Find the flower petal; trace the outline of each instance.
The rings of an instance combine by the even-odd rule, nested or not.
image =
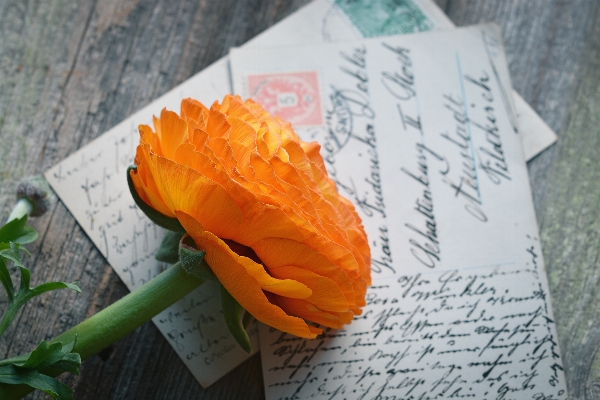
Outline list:
[[[159,135],[164,156],[170,159],[172,159],[178,146],[188,139],[188,131],[187,124],[184,119],[180,118],[176,113],[163,109],[161,113],[160,122],[161,129],[160,130],[161,134]]]
[[[227,120],[226,115],[221,112],[213,105],[209,111],[208,118],[205,131],[208,133],[211,139],[216,138],[222,138],[227,139],[231,128]]]
[[[291,278],[306,285],[312,292],[312,296],[304,298],[307,302],[316,305],[321,309],[326,311],[347,312],[349,307],[348,301],[335,281],[329,278],[325,277],[304,269],[292,266],[279,266],[281,267],[269,268],[269,272],[275,277],[281,279]]]
[[[156,181],[158,190],[171,212],[178,210],[185,212],[191,215],[208,230],[221,237],[228,238],[234,237],[245,221],[242,212],[236,203],[222,186],[207,178],[191,168],[155,155],[149,155],[149,166]]]
[[[275,300],[279,306],[288,313],[294,315],[330,328],[339,329],[343,327],[343,325],[352,321],[354,314],[350,311],[342,313],[335,313],[323,311],[318,307],[313,304],[303,300],[279,297]]]
[[[352,282],[345,270],[336,265],[323,255],[314,249],[307,245],[293,240],[277,237],[268,237],[257,242],[251,246],[258,256],[269,270],[283,266],[293,266],[305,269],[316,274],[327,277],[335,282],[345,296],[349,306],[355,305],[355,294]]]
[[[136,151],[135,161],[138,167],[136,171],[131,172],[132,181],[137,192],[139,194],[143,201],[161,213],[171,217],[175,217],[171,210],[167,207],[158,190],[153,176],[148,166],[148,160],[151,147],[147,144],[141,144]]]
[[[236,182],[222,170],[208,159],[206,155],[193,151],[192,146],[187,143],[178,148],[176,155],[176,160],[185,160],[188,166],[179,165],[193,170],[199,175],[189,172],[193,176],[201,176],[221,186],[231,197],[236,203],[242,214],[243,222],[238,222],[234,229],[226,236],[218,234],[220,238],[230,239],[249,247],[257,241],[266,237],[283,237],[295,240],[303,240],[304,237],[298,228],[297,224],[279,207],[268,204],[264,201],[257,201],[257,195],[250,192],[240,184]],[[197,218],[208,231],[215,232],[198,216],[196,211],[186,211]],[[228,223],[226,219],[223,223]]]
[[[189,98],[182,100],[181,104],[180,113],[182,118],[187,119],[191,119],[196,122],[196,128],[204,130],[206,126],[206,120],[208,117],[208,110],[203,104],[196,100]]]
[[[177,217],[187,232],[194,240],[199,249],[206,251],[205,259],[219,280],[227,290],[250,314],[263,323],[289,333],[306,338],[313,338],[317,335],[311,331],[306,323],[300,318],[287,315],[281,308],[269,302],[258,282],[245,266],[250,259],[237,255],[220,239],[210,232],[203,230],[202,226],[191,216],[181,211],[176,211]]]

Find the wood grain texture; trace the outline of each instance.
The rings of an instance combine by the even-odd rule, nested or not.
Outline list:
[[[13,205],[14,185],[21,176],[44,171],[137,110],[227,53],[229,47],[241,44],[305,4],[308,0],[284,1],[221,0],[217,2],[149,0],[0,0],[0,217],[4,221]],[[600,398],[600,157],[600,23],[600,1],[569,1],[437,0],[457,26],[496,20],[502,27],[513,85],[560,137],[558,144],[541,154],[528,165],[571,400]],[[0,342],[0,358],[31,350],[42,339],[50,339],[128,293],[126,289],[65,208],[60,202],[50,213],[33,221],[42,238],[28,247],[32,254],[26,265],[32,269],[33,283],[51,280],[79,281],[84,291],[81,295],[66,291],[45,294],[27,306]],[[264,399],[259,357],[253,357],[205,391],[200,387],[153,324],[147,324],[83,364],[80,377],[65,375],[63,381],[75,388],[75,399]],[[45,399],[50,397],[36,392],[29,399]],[[6,305],[6,296],[1,293],[0,310]]]

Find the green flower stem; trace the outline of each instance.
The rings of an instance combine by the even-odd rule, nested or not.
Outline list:
[[[83,360],[97,353],[134,330],[168,307],[182,298],[200,285],[202,280],[187,273],[181,268],[179,262],[144,285],[93,316],[55,338],[49,343],[62,342],[63,346],[76,340],[73,352],[79,353]],[[22,385],[10,385],[0,384],[0,400],[18,400],[33,390],[29,387]],[[43,371],[50,376],[56,376],[65,371],[60,370]],[[20,356],[12,359],[13,363],[26,357],[26,356]],[[2,364],[6,363],[12,360],[3,360]]]

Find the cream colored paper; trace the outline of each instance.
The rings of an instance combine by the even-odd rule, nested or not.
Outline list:
[[[302,126],[296,130],[303,139],[320,141],[326,166],[341,192],[355,203],[373,247],[373,287],[369,289],[364,313],[343,330],[330,330],[317,340],[307,341],[260,326],[261,353],[267,398],[445,399],[466,397],[480,399],[567,398],[565,383],[525,161],[513,111],[509,77],[498,27],[486,25],[438,32],[379,38],[338,44],[262,49],[235,49],[229,54],[235,92],[243,96],[255,95],[280,113],[287,113]]]
[[[272,47],[330,42],[339,42],[364,38],[365,34],[355,27],[361,20],[369,21],[382,13],[382,9],[391,3],[384,0],[380,2],[364,0],[351,1],[343,0],[317,0],[246,44],[253,46]],[[526,160],[530,160],[558,140],[557,136],[552,130],[534,111],[517,92],[513,90],[514,104],[524,145],[523,149]],[[432,0],[406,0],[396,5],[394,12],[399,15],[410,15],[410,19],[420,18],[423,23],[407,28],[413,28],[402,31],[403,26],[396,29],[396,34],[411,33],[429,30],[446,29],[456,27],[453,23]],[[350,15],[339,5],[345,3],[355,4],[360,11]],[[367,32],[373,35],[385,35],[384,29],[379,32]],[[390,14],[389,19],[393,21],[394,17]]]

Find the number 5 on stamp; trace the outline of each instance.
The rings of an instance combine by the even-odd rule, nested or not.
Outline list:
[[[255,74],[247,76],[248,92],[250,97],[262,105],[268,112],[292,123],[294,127],[314,126],[323,124],[323,119],[318,76],[316,71],[269,74]]]

